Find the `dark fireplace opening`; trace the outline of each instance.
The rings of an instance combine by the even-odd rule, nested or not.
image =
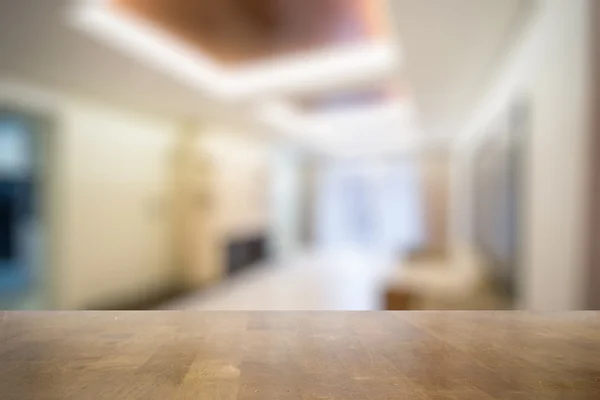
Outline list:
[[[251,267],[262,261],[266,260],[267,256],[266,245],[266,239],[264,235],[258,235],[244,238],[238,238],[231,240],[227,246],[227,274],[230,275],[234,274]]]

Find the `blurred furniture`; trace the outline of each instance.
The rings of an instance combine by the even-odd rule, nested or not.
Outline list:
[[[437,262],[440,266],[444,265],[447,260],[448,256],[448,249],[440,247],[434,248],[428,247],[424,248],[420,247],[409,251],[404,258],[406,266],[413,266],[417,267],[425,263]]]
[[[390,278],[384,290],[384,308],[388,310],[433,309],[503,309],[510,308],[510,303],[497,287],[491,278],[483,260],[472,251],[467,249],[456,249],[452,252],[428,251],[422,251],[410,254],[406,259],[396,270],[394,275]]]
[[[413,303],[414,305],[415,299],[414,298],[415,294],[410,288],[402,286],[401,284],[392,284],[387,287],[384,294],[384,305],[386,310],[410,310]]]

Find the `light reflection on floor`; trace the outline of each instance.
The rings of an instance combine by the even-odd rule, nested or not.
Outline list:
[[[251,271],[243,273],[215,287],[167,304],[164,309],[231,310],[367,310],[380,309],[383,283],[393,267],[393,263],[380,256],[376,256],[350,249],[345,249],[326,253],[305,253],[280,262],[275,262],[258,267]]]

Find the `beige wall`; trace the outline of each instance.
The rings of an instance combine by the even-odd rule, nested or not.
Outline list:
[[[269,165],[268,148],[264,143],[244,137],[244,135],[226,128],[214,127],[202,127],[193,140],[192,149],[186,180],[189,187],[185,190],[189,199],[186,222],[185,256],[187,281],[193,286],[201,286],[222,278],[225,271],[225,248],[230,239],[258,233],[268,233],[269,225],[269,203],[268,199]]]
[[[418,164],[420,168],[419,175],[421,177],[425,227],[425,247],[430,250],[445,250],[448,244],[449,198],[450,172],[448,154],[440,152],[425,152],[418,158]]]
[[[529,309],[548,309],[565,310],[582,308],[585,294],[584,285],[586,230],[585,214],[587,197],[588,114],[589,62],[589,12],[590,0],[547,0],[539,2],[538,12],[523,40],[518,43],[496,81],[460,137],[454,152],[453,183],[453,213],[452,236],[456,242],[473,240],[470,231],[472,207],[468,197],[472,150],[479,140],[478,136],[496,115],[510,105],[515,98],[522,96],[531,100],[532,120],[531,136],[527,145],[526,178],[524,191],[526,199],[525,216],[522,222],[525,237],[520,280],[520,306]]]
[[[180,128],[176,121],[94,103],[58,92],[12,80],[0,80],[0,99],[3,103],[46,114],[55,121],[55,132],[48,132],[51,161],[46,175],[50,180],[50,197],[46,199],[48,220],[50,224],[49,248],[44,268],[52,302],[49,306],[68,309],[112,305],[170,285],[173,273],[171,236],[173,227],[171,223],[170,176],[171,150]]]
[[[178,129],[176,124],[148,116],[143,116],[94,105],[68,102],[64,108],[60,133],[60,159],[57,166],[63,181],[61,197],[61,256],[59,272],[61,303],[64,307],[76,308],[115,303],[168,287],[173,279],[172,238],[171,156]]]

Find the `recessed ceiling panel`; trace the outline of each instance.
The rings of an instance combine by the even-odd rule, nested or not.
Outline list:
[[[175,36],[207,53],[224,65],[229,66],[294,53],[316,50],[327,47],[379,39],[388,35],[388,28],[382,11],[384,2],[380,0],[110,0],[110,6],[117,11],[127,13],[150,22]]]

